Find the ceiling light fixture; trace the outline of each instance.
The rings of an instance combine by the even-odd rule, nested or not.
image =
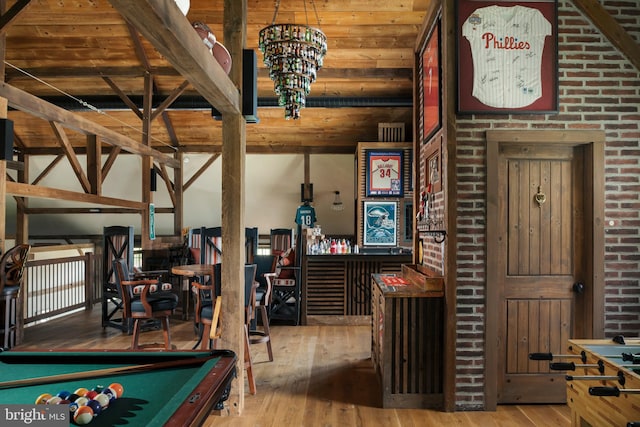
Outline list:
[[[262,29],[259,34],[259,48],[264,55],[264,63],[269,71],[270,78],[274,81],[275,92],[278,96],[278,104],[285,107],[285,119],[298,119],[300,115],[300,109],[305,107],[306,97],[309,93],[311,84],[316,80],[317,72],[323,65],[323,59],[327,49],[327,39],[324,33],[319,29],[308,25],[308,20],[306,0],[302,0],[306,19],[306,25],[291,23],[275,24],[281,0],[276,0],[275,11],[271,25]],[[314,0],[309,0],[312,5],[319,26],[319,21]]]

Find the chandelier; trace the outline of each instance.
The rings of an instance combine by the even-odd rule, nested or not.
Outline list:
[[[285,119],[298,119],[300,115],[300,109],[305,107],[306,97],[309,93],[311,84],[316,80],[317,70],[321,68],[323,63],[323,58],[327,50],[327,40],[325,35],[320,29],[309,26],[307,12],[306,0],[303,0],[306,21],[306,25],[292,23],[282,24],[275,24],[281,0],[276,0],[275,11],[271,25],[262,29],[259,34],[259,48],[264,55],[264,63],[269,71],[270,78],[274,81],[274,87],[279,106],[285,106]],[[310,0],[317,20],[319,28],[319,21],[314,1]]]

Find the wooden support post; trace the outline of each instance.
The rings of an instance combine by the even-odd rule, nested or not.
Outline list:
[[[222,209],[221,213],[223,250],[222,277],[222,346],[236,352],[238,358],[237,367],[237,378],[233,383],[232,390],[229,400],[231,413],[241,414],[244,407],[244,395],[245,381],[244,358],[244,274],[245,254],[244,250],[245,232],[244,211],[245,181],[246,125],[240,107],[240,112],[223,114],[222,175]],[[236,87],[242,87],[242,50],[246,42],[246,26],[247,0],[224,0],[224,40],[231,53],[233,65],[230,76]]]

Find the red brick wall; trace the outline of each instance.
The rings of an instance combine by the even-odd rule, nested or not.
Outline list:
[[[605,211],[606,265],[605,335],[640,336],[640,73],[569,0],[559,0],[559,78],[560,114],[498,116],[490,115],[458,116],[457,149],[458,165],[457,208],[458,248],[457,271],[457,374],[456,405],[459,409],[482,408],[484,404],[483,389],[484,346],[485,236],[486,209],[485,204],[485,130],[492,129],[595,129],[606,131]],[[640,43],[640,0],[600,1],[611,15]]]

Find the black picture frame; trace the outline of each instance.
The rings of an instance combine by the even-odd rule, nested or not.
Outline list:
[[[456,0],[456,26],[457,74],[458,84],[457,113],[462,114],[552,114],[559,112],[558,71],[558,0],[517,1],[495,0]],[[512,25],[516,28],[527,28],[527,36],[514,32],[512,37],[506,31],[483,31],[490,23],[492,28],[501,28],[495,14],[485,9],[495,7],[513,8],[510,12],[529,25]],[[536,36],[529,36],[530,27],[541,29]],[[489,64],[481,75],[477,70],[483,64]],[[513,61],[519,61],[523,66],[519,69],[513,66]],[[472,35],[468,40],[463,34]],[[469,41],[474,40],[474,49]],[[523,51],[527,55],[519,55]],[[510,28],[505,24],[504,29]]]
[[[404,153],[401,148],[396,150],[366,150],[365,155],[366,192],[365,193],[367,197],[402,197],[404,193],[404,168],[403,170]]]

